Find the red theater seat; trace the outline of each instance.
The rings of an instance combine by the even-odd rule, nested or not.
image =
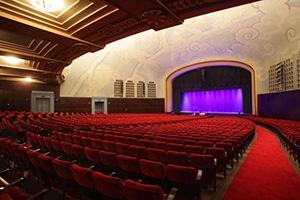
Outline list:
[[[159,149],[155,148],[147,148],[147,158],[150,160],[156,161],[164,163],[167,163],[167,152],[164,150]]]
[[[107,197],[114,199],[124,199],[124,193],[123,191],[124,185],[123,181],[119,178],[106,175],[103,174],[99,172],[94,172],[92,175],[93,180],[95,188],[98,192]]]
[[[72,164],[71,167],[71,171],[74,179],[78,185],[88,189],[93,189],[94,187],[93,181],[92,179],[92,175],[93,171],[91,169],[84,167],[79,166],[76,164]]]
[[[172,151],[168,151],[167,154],[167,163],[171,164],[182,165],[189,165],[188,154],[189,153],[182,152]]]
[[[130,180],[126,180],[125,182],[124,191],[126,200],[164,200],[165,198],[164,192],[163,192],[162,188],[156,185],[145,184],[136,182]]]
[[[164,180],[166,175],[165,174],[165,166],[163,163],[155,161],[148,160],[142,159],[140,159],[139,162],[141,173],[145,176],[153,179],[157,179],[162,181]]]

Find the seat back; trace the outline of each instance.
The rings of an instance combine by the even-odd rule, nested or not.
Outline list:
[[[165,196],[164,197],[164,193],[161,187],[156,185],[144,184],[140,183],[130,180],[126,180],[125,183],[124,188],[125,198],[128,200],[142,200],[140,199],[147,200],[164,200]]]
[[[150,160],[156,161],[164,163],[168,162],[167,161],[167,154],[165,150],[163,150],[155,148],[147,148],[147,158]]]
[[[123,189],[124,189],[124,185],[123,181],[119,178],[106,175],[103,174],[99,172],[94,172],[92,175],[93,180],[95,188],[98,192],[110,198],[117,199],[122,199],[124,198],[124,194]]]
[[[163,180],[165,179],[165,166],[164,164],[160,162],[143,159],[140,159],[139,162],[141,172],[144,176],[149,177],[154,179]]]
[[[117,155],[117,159],[120,170],[121,168],[124,171],[131,173],[138,174],[140,173],[140,170],[138,160],[137,158],[128,156],[121,155]]]
[[[197,177],[197,170],[193,167],[186,166],[182,166],[170,164],[169,163],[166,167],[166,174],[167,180],[176,185],[185,185],[183,186],[190,185],[195,185],[197,181],[196,179]]]
[[[92,178],[92,173],[93,171],[91,169],[79,166],[76,164],[72,164],[71,166],[71,170],[73,177],[77,184],[81,186],[89,189],[93,189],[94,186]]]
[[[52,164],[55,171],[57,175],[61,178],[65,180],[73,180],[73,178],[70,168],[72,163],[68,161],[56,159],[54,159],[53,161],[52,159]]]
[[[170,151],[168,151],[167,154],[167,160],[168,164],[184,165],[188,165],[189,163],[188,158],[188,154],[184,152]]]

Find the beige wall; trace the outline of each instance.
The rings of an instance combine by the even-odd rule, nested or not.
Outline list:
[[[189,64],[213,60],[234,60],[243,62],[253,66],[256,71],[258,94],[268,92],[268,72],[269,66],[293,54],[300,52],[300,0],[264,0],[258,2],[201,16],[185,20],[185,24],[156,32],[152,30],[141,33],[115,42],[106,46],[104,50],[84,55],[74,61],[63,73],[66,77],[66,81],[61,86],[61,96],[75,96],[79,97],[98,96],[113,97],[113,83],[116,79],[140,81],[155,81],[157,85],[157,97],[165,97],[165,78],[176,69]]]

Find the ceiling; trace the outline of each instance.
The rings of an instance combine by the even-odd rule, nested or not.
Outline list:
[[[145,0],[141,1],[125,0],[64,0],[64,7],[54,12],[44,12],[36,8],[32,4],[32,0],[6,0],[0,2],[0,79],[9,80],[13,78],[23,78],[29,76],[37,80],[47,83],[60,83],[65,80],[61,74],[64,68],[70,64],[74,59],[88,52],[94,52],[105,48],[105,45],[122,38],[147,30],[152,29],[156,31],[181,24],[188,18],[240,5],[257,1],[258,0]],[[18,63],[9,63],[4,60],[5,56],[14,56],[23,60]]]

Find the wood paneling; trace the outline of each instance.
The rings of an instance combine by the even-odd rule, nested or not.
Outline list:
[[[164,99],[162,98],[108,98],[108,113],[163,113],[164,111]]]
[[[74,112],[87,113],[91,113],[91,98],[87,98],[71,97],[60,97],[55,103],[55,111],[58,112]]]
[[[59,94],[59,85],[41,84],[33,83],[29,83],[13,81],[4,81],[0,80],[0,110],[26,111],[30,111],[31,105],[31,93],[33,90],[38,91],[53,91],[55,94],[55,99],[57,99]]]

